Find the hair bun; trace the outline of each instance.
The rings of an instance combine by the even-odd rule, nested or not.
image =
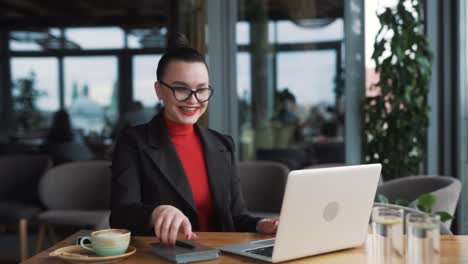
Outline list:
[[[190,44],[186,36],[183,34],[179,32],[177,32],[169,36],[166,50],[169,51],[169,52],[175,50],[182,48],[190,48]]]

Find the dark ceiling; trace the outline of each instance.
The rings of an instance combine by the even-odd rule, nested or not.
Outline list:
[[[27,28],[95,26],[120,26],[124,28],[132,28],[168,26],[174,21],[169,18],[180,16],[185,16],[198,9],[197,4],[203,0],[0,0],[0,28],[18,29]],[[250,0],[239,0],[239,20],[249,20],[258,10],[250,3],[263,1],[267,6],[268,18],[274,20],[291,20],[332,19],[343,17],[343,4],[345,0],[262,0],[258,1]]]
[[[107,26],[140,27],[160,25],[165,23],[173,10],[182,2],[190,3],[190,0],[176,1],[148,0],[0,0],[0,27],[15,28],[71,26]]]
[[[267,5],[268,16],[270,20],[307,20],[318,19],[316,20],[342,18],[344,14],[344,2],[349,0],[267,0],[262,2]],[[261,1],[243,0],[239,0],[238,10],[240,20],[253,20],[252,16],[258,15],[258,6]]]

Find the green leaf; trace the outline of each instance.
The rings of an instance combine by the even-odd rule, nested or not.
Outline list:
[[[453,216],[446,212],[445,212],[439,211],[441,212],[436,212],[434,213],[440,216],[440,218],[441,222],[445,222],[449,220],[453,219]]]
[[[385,195],[381,194],[377,194],[376,199],[375,198],[376,202],[385,204],[389,204],[389,200],[388,199]]]
[[[383,162],[385,165],[382,171],[382,177],[387,180],[421,173],[420,169],[425,157],[424,150],[426,146],[429,108],[427,99],[428,89],[428,84],[431,74],[432,54],[428,40],[424,33],[423,11],[419,0],[399,0],[397,7],[387,8],[377,13],[381,26],[375,38],[372,59],[375,63],[375,69],[380,78],[375,85],[374,91],[380,91],[380,99],[375,100],[373,104],[364,104],[362,108],[363,122],[363,134],[366,140],[363,140],[362,157],[365,162]],[[431,207],[423,203],[419,207],[430,212]],[[383,129],[383,124],[388,124],[387,128]],[[415,137],[419,141],[412,141]],[[379,155],[374,157],[375,152]]]
[[[417,208],[422,211],[427,213],[431,213],[432,209],[432,207],[434,204],[436,200],[435,196],[431,194],[426,193],[419,196],[417,200]]]
[[[394,203],[394,204],[402,206],[408,206],[410,203],[410,201],[406,199],[396,199]]]

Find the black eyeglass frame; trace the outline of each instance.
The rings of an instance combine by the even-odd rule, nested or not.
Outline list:
[[[188,91],[191,93],[185,99],[181,100],[178,99],[175,93],[176,93],[176,88],[175,88],[160,80],[158,80],[159,82],[168,88],[171,89],[175,99],[180,102],[184,102],[188,100],[193,96],[191,95],[195,95],[196,100],[200,103],[203,103],[208,101],[212,96],[214,92],[214,89],[209,85],[208,84],[208,88],[204,88],[198,89],[194,91],[188,88],[184,87],[176,87],[179,89],[183,89]],[[210,93],[210,94],[206,100],[200,100],[197,95],[198,91],[208,90]]]

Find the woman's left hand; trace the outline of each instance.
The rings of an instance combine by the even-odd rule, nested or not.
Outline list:
[[[279,219],[277,218],[264,218],[266,219],[261,219],[257,224],[256,229],[258,233],[269,234],[275,234],[277,230],[279,223]]]

